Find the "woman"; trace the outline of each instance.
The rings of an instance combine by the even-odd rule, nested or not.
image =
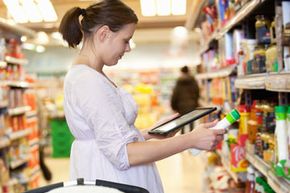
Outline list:
[[[143,187],[153,193],[163,193],[162,184],[154,162],[193,147],[198,149],[211,150],[215,148],[216,143],[223,138],[224,130],[212,131],[206,128],[215,125],[215,122],[204,125],[185,135],[172,137],[156,140],[149,140],[155,137],[146,133],[142,133],[133,126],[137,115],[137,107],[131,96],[111,81],[103,71],[103,66],[115,66],[125,53],[130,51],[129,41],[133,36],[138,20],[133,10],[118,0],[106,0],[92,5],[85,9],[73,8],[66,13],[60,25],[60,31],[70,47],[75,47],[82,41],[82,47],[72,67],[65,77],[64,90],[64,103],[65,115],[70,129],[75,138],[71,151],[70,175],[72,179],[81,178],[88,180],[100,179]]]

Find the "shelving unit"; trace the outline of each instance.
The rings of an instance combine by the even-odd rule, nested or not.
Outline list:
[[[267,17],[281,19],[282,17],[278,7],[280,4],[274,0],[254,0],[248,1],[235,13],[235,15],[224,24],[220,21],[212,21],[213,26],[215,28],[210,36],[205,35],[205,40],[201,41],[202,45],[200,51],[201,58],[206,62],[207,66],[205,66],[206,72],[196,75],[196,78],[205,90],[204,95],[200,101],[201,106],[207,106],[215,104],[211,100],[218,95],[222,96],[234,92],[238,95],[231,108],[236,108],[240,103],[250,108],[254,99],[259,100],[263,100],[267,99],[273,103],[280,105],[289,105],[290,91],[290,72],[280,71],[283,67],[277,72],[254,74],[254,71],[250,71],[241,77],[239,74],[244,74],[239,65],[242,59],[237,57],[238,52],[232,55],[236,61],[236,65],[229,65],[225,67],[226,50],[225,45],[228,47],[229,45],[225,43],[226,39],[230,34],[232,38],[236,29],[244,32],[243,38],[252,40],[255,36],[255,29],[248,28],[255,28],[255,15],[266,14]],[[251,148],[246,148],[245,159],[257,170],[263,174],[269,185],[275,192],[280,193],[289,192],[290,188],[290,182],[282,178],[276,176],[270,166],[266,164],[263,160],[259,158],[251,151]],[[235,182],[238,182],[241,177],[238,173],[232,172],[228,156],[223,155],[221,152],[218,152],[224,167]],[[277,56],[280,66],[283,66],[283,59],[279,58],[283,55],[283,49],[278,48],[283,44],[277,42]],[[276,38],[281,37],[282,24],[279,21],[275,23]],[[225,80],[232,83],[234,87],[232,91],[229,91],[230,87],[221,90],[221,86]],[[201,11],[196,9],[196,14],[202,14]],[[212,71],[211,70],[216,68],[220,65],[222,68]],[[228,107],[221,106],[223,112]],[[224,102],[218,101],[222,106]],[[208,34],[209,30],[203,33]],[[253,63],[247,63],[248,66]],[[225,55],[220,56],[221,53]],[[253,96],[256,94],[260,96]],[[232,44],[236,46],[238,44]],[[226,92],[221,94],[221,92]]]
[[[234,73],[236,69],[236,66],[234,65],[232,66],[226,67],[222,69],[212,72],[197,74],[195,77],[200,80],[204,79],[208,79],[219,78],[227,77]]]
[[[203,53],[209,49],[209,45],[213,40],[217,40],[221,38],[226,33],[229,31],[247,17],[249,16],[249,14],[253,12],[259,5],[268,0],[254,0],[247,2],[236,14],[236,15],[228,21],[226,25],[222,26],[218,29],[215,30],[207,41],[202,46],[200,51],[201,55]]]
[[[282,92],[290,92],[290,73],[288,72],[286,73],[268,73],[249,75],[241,77],[238,77],[235,82],[235,87],[241,89],[264,89],[269,91]]]
[[[254,147],[248,147],[251,145],[247,144],[247,150],[246,157],[249,162],[265,176],[267,177],[267,180],[269,184],[274,190],[275,192],[280,193],[287,193],[289,192],[290,182],[283,178],[277,177],[274,173],[272,168],[266,163],[252,152],[253,153],[250,153],[252,148]]]
[[[35,109],[36,104],[33,104],[33,100],[31,100],[30,90],[34,90],[34,85],[25,81],[25,75],[23,71],[23,65],[27,65],[28,61],[19,50],[10,50],[5,53],[0,53],[5,55],[4,61],[0,61],[1,75],[0,85],[1,93],[1,98],[5,99],[0,102],[0,110],[2,120],[0,136],[0,157],[2,164],[4,161],[4,168],[1,168],[1,172],[6,171],[2,174],[10,177],[9,181],[0,181],[0,193],[3,190],[16,193],[25,191],[25,189],[36,185],[40,175],[40,169],[38,161],[39,140],[37,122],[37,109]],[[32,38],[36,37],[36,32],[18,25],[10,23],[7,20],[0,18],[0,27],[1,33],[0,38],[4,38],[7,46],[7,42],[11,43],[10,39],[14,39],[16,43],[20,41],[20,36],[26,36]]]

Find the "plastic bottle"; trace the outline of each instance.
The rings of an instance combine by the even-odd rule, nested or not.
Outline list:
[[[287,136],[288,134],[286,122],[286,114],[287,110],[286,106],[275,106],[275,113],[276,121],[275,136],[277,145],[278,159],[275,167],[275,171],[278,176],[287,177],[284,170],[285,168],[285,166],[289,157],[288,151],[288,147]]]
[[[229,113],[213,127],[211,129],[213,130],[226,129],[232,124],[236,122],[240,117],[240,116],[239,112],[235,109],[234,109]],[[201,150],[192,148],[191,150],[190,148],[191,153],[194,155],[195,155],[199,154]]]
[[[247,168],[247,179],[246,184],[245,193],[255,193],[255,173],[254,173],[255,171],[251,165]]]

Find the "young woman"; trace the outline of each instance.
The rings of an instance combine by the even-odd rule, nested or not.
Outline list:
[[[70,175],[72,179],[81,178],[88,180],[100,179],[142,187],[153,193],[163,193],[163,187],[154,162],[183,151],[189,148],[196,148],[206,150],[212,150],[219,141],[223,139],[224,130],[213,131],[206,128],[214,126],[215,122],[205,124],[186,134],[154,140],[149,140],[155,137],[146,133],[142,134],[134,125],[137,114],[137,107],[131,96],[111,81],[103,71],[103,66],[115,66],[125,53],[130,51],[129,41],[133,36],[138,20],[133,10],[118,0],[106,0],[94,4],[85,9],[73,8],[66,13],[60,25],[60,31],[70,47],[75,47],[82,41],[82,47],[72,67],[65,77],[64,90],[64,103],[65,115],[70,129],[75,138],[71,151]]]

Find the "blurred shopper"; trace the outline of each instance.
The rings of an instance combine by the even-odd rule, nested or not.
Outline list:
[[[211,130],[207,128],[214,126],[216,122],[207,123],[184,135],[172,136],[176,133],[166,137],[150,135],[146,132],[142,133],[134,126],[137,114],[137,107],[131,95],[115,84],[103,71],[104,66],[115,66],[125,53],[131,51],[129,43],[135,31],[138,20],[133,10],[119,0],[105,0],[94,4],[85,9],[77,7],[73,8],[67,12],[61,22],[60,31],[70,47],[75,47],[82,41],[82,46],[71,68],[66,75],[64,83],[64,107],[66,120],[75,139],[72,145],[70,161],[70,175],[72,179],[81,178],[88,180],[100,179],[142,187],[153,193],[163,193],[163,187],[156,167],[154,162],[163,159],[192,147],[205,150],[213,150],[218,142],[223,139],[224,130]]]
[[[175,111],[182,115],[187,113],[193,110],[197,107],[198,107],[198,102],[200,94],[199,93],[199,88],[194,76],[192,76],[188,67],[189,66],[185,66],[180,69],[181,75],[178,79],[174,88],[173,91],[171,98],[171,108]],[[190,130],[194,129],[193,128],[193,124],[190,124]],[[182,128],[180,132],[184,133],[184,128]]]

